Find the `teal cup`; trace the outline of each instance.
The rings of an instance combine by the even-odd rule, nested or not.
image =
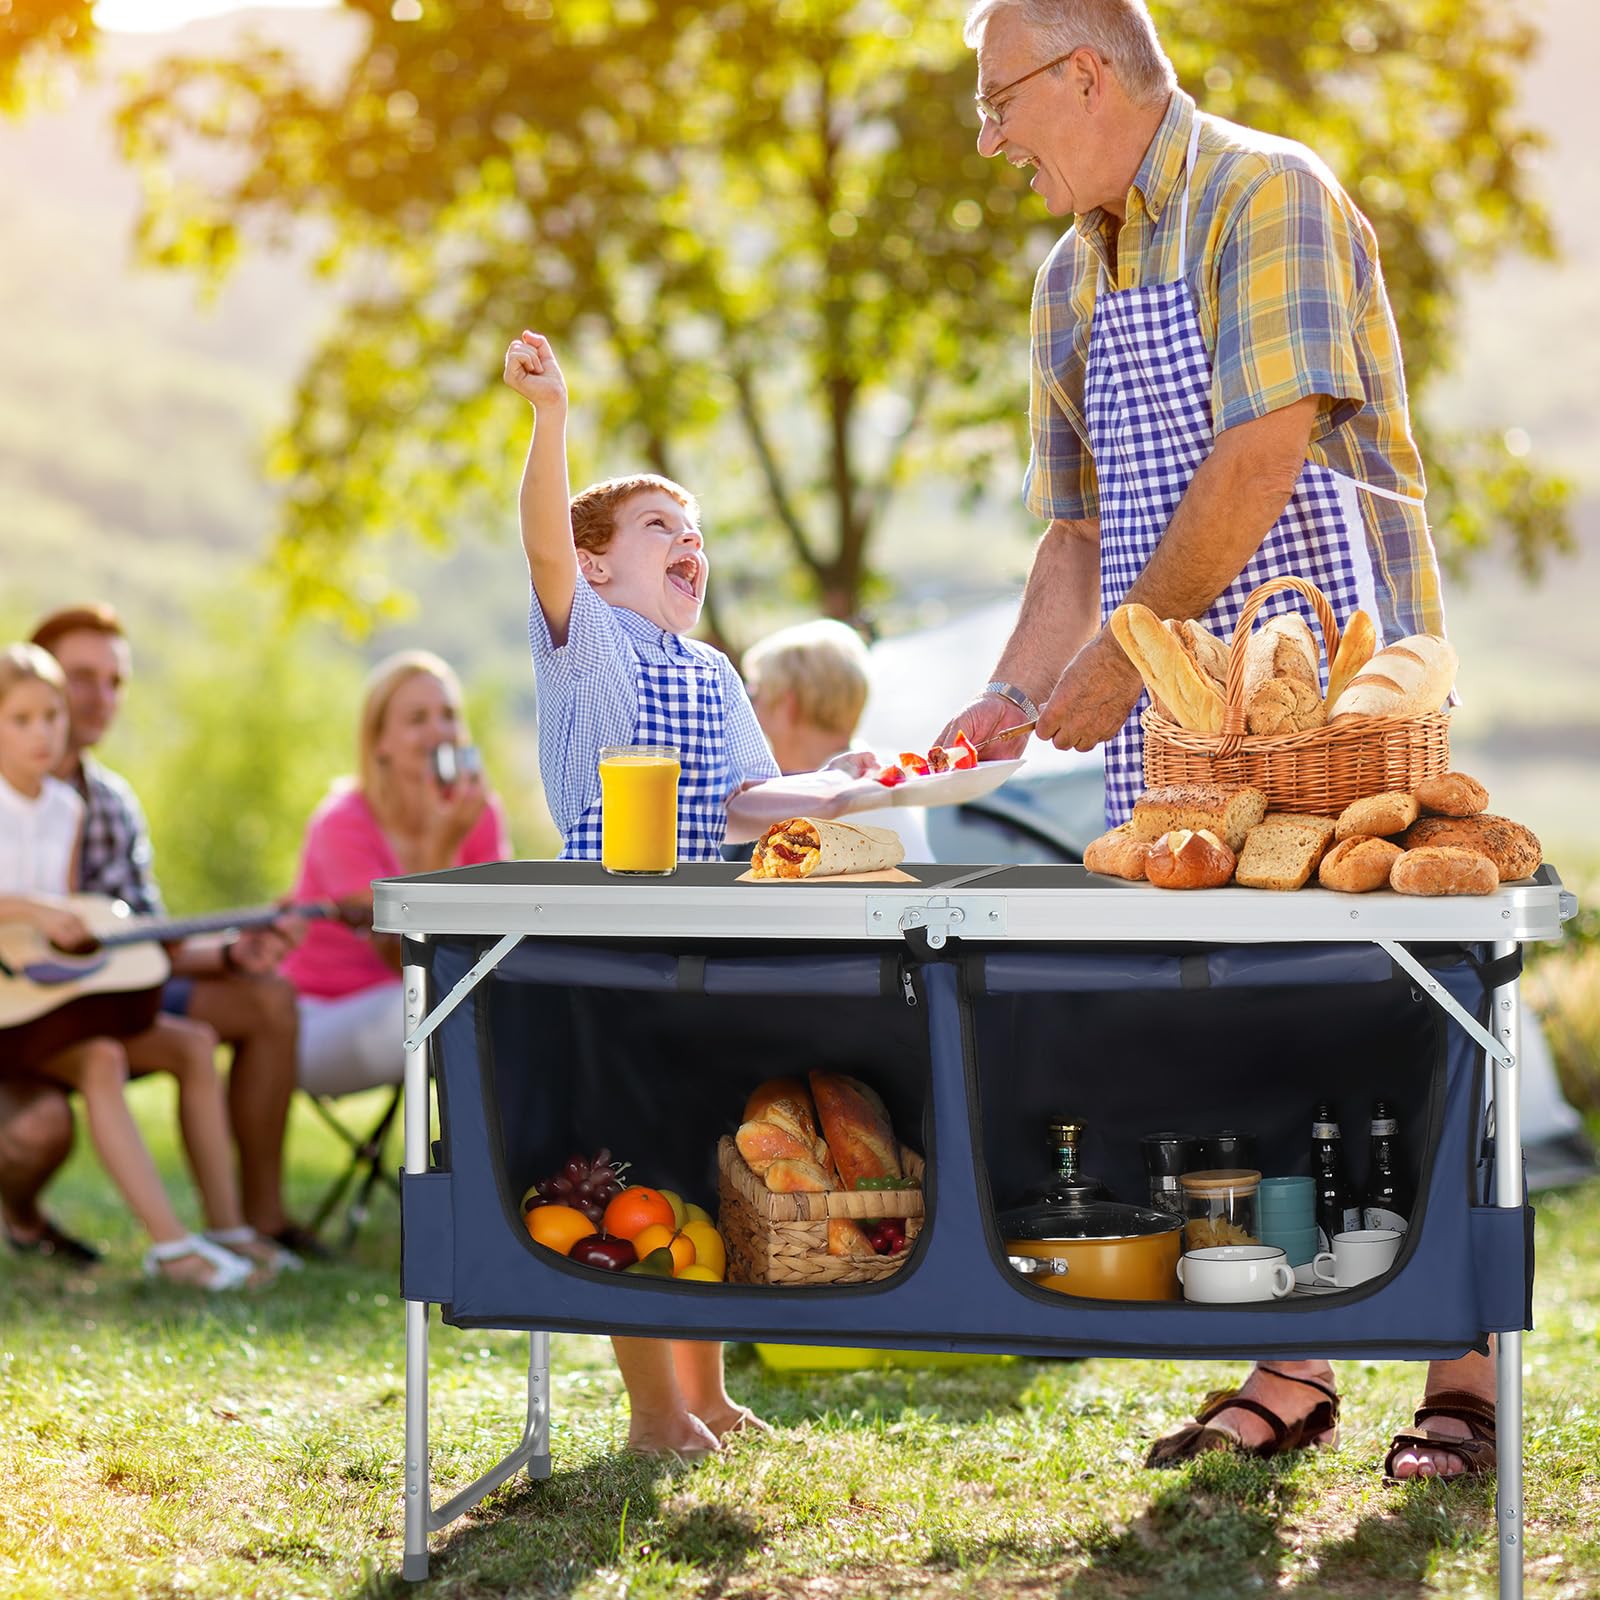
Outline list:
[[[1315,1229],[1315,1192],[1313,1179],[1308,1176],[1267,1177],[1261,1181],[1257,1195],[1257,1215],[1261,1228],[1276,1227],[1287,1230]]]
[[[1282,1249],[1290,1266],[1297,1267],[1307,1265],[1312,1261],[1320,1247],[1318,1232],[1315,1227],[1305,1228],[1281,1228],[1268,1223],[1260,1226],[1259,1230],[1261,1243]]]

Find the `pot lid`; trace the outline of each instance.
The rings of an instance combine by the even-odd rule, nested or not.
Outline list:
[[[995,1222],[1004,1239],[1031,1242],[1056,1240],[1121,1239],[1161,1235],[1179,1231],[1184,1225],[1184,1218],[1150,1208],[1112,1201],[1098,1201],[1076,1206],[1030,1205],[999,1214]]]

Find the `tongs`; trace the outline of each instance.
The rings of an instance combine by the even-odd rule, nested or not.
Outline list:
[[[974,750],[982,750],[988,746],[1013,736],[1030,732],[1035,728],[1037,719],[1033,719],[1001,730],[973,744]]]

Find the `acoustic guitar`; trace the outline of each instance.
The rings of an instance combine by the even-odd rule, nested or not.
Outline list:
[[[159,1011],[162,988],[172,968],[163,945],[207,933],[238,931],[270,925],[288,915],[313,918],[335,917],[354,923],[371,917],[364,906],[330,903],[242,908],[194,918],[169,919],[131,915],[125,903],[102,896],[81,894],[64,897],[62,903],[86,923],[95,941],[83,950],[61,951],[28,923],[0,922],[0,1072],[23,1069],[74,1043],[100,1034],[126,1038],[150,1026]]]

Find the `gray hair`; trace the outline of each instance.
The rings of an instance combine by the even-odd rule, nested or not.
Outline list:
[[[1163,102],[1177,86],[1175,71],[1159,40],[1145,0],[975,0],[964,23],[963,43],[976,50],[989,21],[1000,11],[1016,11],[1041,45],[1044,59],[1086,46],[1108,63],[1130,99],[1141,106]]]

